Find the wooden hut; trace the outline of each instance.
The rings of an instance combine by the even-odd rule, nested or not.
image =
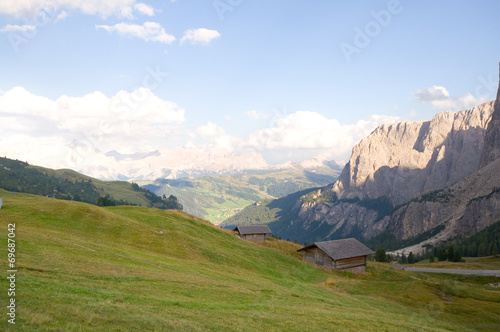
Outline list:
[[[271,234],[272,233],[268,226],[266,225],[248,225],[246,226],[237,226],[234,230],[241,238],[252,241],[265,241],[267,234]]]
[[[303,259],[312,263],[328,268],[336,270],[345,269],[357,273],[364,273],[367,262],[367,256],[374,253],[372,250],[353,238],[346,239],[321,242],[316,242],[313,244],[300,249],[297,251],[302,252]]]

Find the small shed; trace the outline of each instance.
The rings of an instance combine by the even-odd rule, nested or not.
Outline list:
[[[339,270],[343,269],[358,273],[364,273],[367,262],[367,256],[375,253],[373,251],[354,238],[345,239],[321,242],[316,242],[313,244],[299,249],[298,252],[302,252],[303,259],[310,262],[330,269]]]
[[[265,241],[267,235],[272,233],[268,225],[247,225],[245,226],[237,226],[234,230],[241,238],[252,241]]]

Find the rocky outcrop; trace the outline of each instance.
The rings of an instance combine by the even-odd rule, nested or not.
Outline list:
[[[441,226],[441,231],[422,242],[401,250],[408,252],[412,251],[415,253],[423,251],[426,245],[433,245],[458,235],[465,237],[471,236],[488,226],[500,220],[500,179],[498,175],[500,170],[500,158],[482,168],[477,172],[454,185],[445,189],[421,196],[399,207],[392,215],[387,229],[399,239],[410,239]]]
[[[500,158],[500,85],[499,87],[496,99],[495,107],[495,111],[490,122],[488,126],[487,131],[485,138],[484,148],[480,166],[483,167],[499,158]]]
[[[356,204],[342,201],[331,203],[315,204],[311,203],[300,206],[298,210],[298,216],[302,221],[302,227],[305,231],[309,231],[315,228],[320,228],[324,230],[320,240],[340,239],[354,236],[358,238],[371,238],[386,229],[389,221],[389,216],[382,216],[375,210]]]
[[[444,188],[457,182],[478,170],[484,143],[485,132],[494,110],[494,102],[489,102],[468,110],[459,112],[445,112],[437,114],[431,121],[409,122],[380,126],[370,135],[355,146],[348,164],[335,184],[331,188],[339,198],[357,198],[386,196],[396,205],[406,202],[422,192]]]
[[[494,105],[494,110],[485,132],[480,162],[478,166],[479,170],[456,184],[443,190],[422,196],[400,207],[393,214],[388,229],[400,239],[406,239],[414,237],[438,226],[444,226],[443,230],[436,235],[420,243],[402,250],[407,251],[421,252],[426,244],[433,245],[448,238],[458,235],[467,237],[472,235],[500,220],[500,159],[500,85]]]

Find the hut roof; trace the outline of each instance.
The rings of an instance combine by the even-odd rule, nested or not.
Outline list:
[[[328,255],[334,260],[344,259],[368,255],[375,253],[370,249],[357,240],[353,238],[346,239],[337,240],[321,242],[316,242],[313,244],[302,248],[297,251],[305,250],[310,248],[317,247],[323,251]]]
[[[268,225],[247,225],[245,226],[237,226],[234,230],[239,232],[241,235],[256,234],[270,234],[272,233]]]

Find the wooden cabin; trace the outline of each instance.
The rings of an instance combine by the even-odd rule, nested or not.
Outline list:
[[[355,239],[351,238],[345,239],[321,242],[316,242],[313,244],[297,250],[302,253],[303,259],[310,262],[323,267],[336,270],[344,269],[357,273],[364,273],[367,262],[367,256],[375,253],[373,251]]]
[[[244,239],[252,241],[265,241],[267,236],[267,235],[272,233],[268,226],[269,225],[249,225],[245,226],[238,226],[233,230],[243,239]]]

